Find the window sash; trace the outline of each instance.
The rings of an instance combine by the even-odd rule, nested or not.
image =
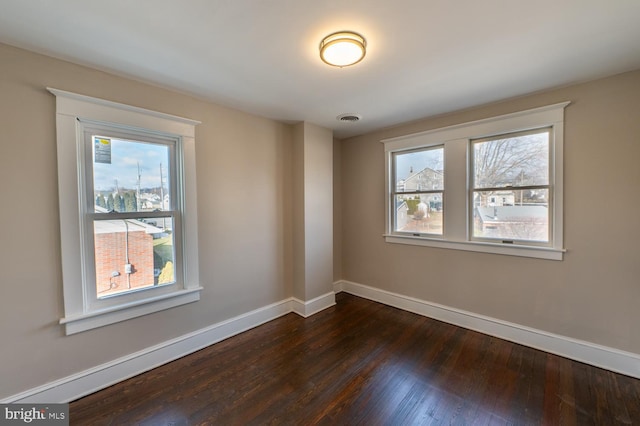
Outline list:
[[[434,238],[443,238],[445,230],[444,217],[443,212],[442,215],[442,223],[440,226],[440,232],[437,232],[437,229],[431,232],[428,226],[426,230],[422,228],[413,230],[399,230],[399,222],[398,211],[396,205],[396,200],[398,195],[402,195],[423,194],[427,195],[434,194],[440,194],[441,205],[440,212],[444,211],[444,191],[421,191],[419,192],[401,192],[392,194],[391,198],[390,205],[394,206],[392,214],[392,233],[398,235],[423,236]],[[431,209],[429,209],[430,213]]]
[[[135,129],[130,129],[120,126],[112,126],[108,124],[94,121],[83,120],[79,120],[82,130],[84,143],[82,149],[84,156],[83,166],[84,170],[84,189],[85,199],[83,204],[85,208],[84,213],[94,212],[95,195],[93,185],[94,181],[93,168],[93,136],[102,136],[123,141],[147,143],[154,145],[166,146],[169,150],[167,183],[169,191],[170,203],[168,211],[175,210],[180,210],[181,202],[178,191],[184,189],[177,186],[183,180],[178,178],[182,172],[182,159],[178,157],[179,147],[181,140],[177,137]]]
[[[514,188],[523,188],[527,186],[551,186],[552,179],[553,149],[553,129],[546,126],[540,128],[524,131],[499,134],[489,137],[470,139],[469,156],[470,164],[469,177],[470,187],[476,190],[490,190],[499,188],[503,189]],[[491,186],[478,186],[475,181],[476,176],[475,151],[474,146],[480,143],[484,143],[536,134],[542,133],[547,133],[547,184],[520,185],[512,183],[508,185],[489,187]]]
[[[415,192],[419,193],[422,192],[427,193],[435,191],[438,192],[444,191],[444,172],[443,175],[443,182],[442,187],[429,190],[425,190],[419,189],[408,191],[397,191],[397,184],[398,180],[397,169],[397,162],[398,156],[403,155],[414,153],[426,152],[436,150],[442,150],[443,154],[443,161],[444,159],[444,145],[440,144],[439,145],[435,145],[400,151],[392,152],[392,171],[391,175],[393,180],[391,187],[392,191],[396,191],[398,193],[411,193]]]
[[[474,206],[471,213],[471,217],[469,225],[469,237],[470,241],[531,246],[546,247],[550,247],[552,243],[551,238],[553,234],[553,221],[551,215],[553,211],[552,194],[549,188],[541,188],[548,189],[548,204],[546,216],[546,226],[547,230],[544,239],[528,238],[520,238],[513,236],[518,234],[517,230],[519,226],[525,226],[526,221],[504,221],[502,226],[507,226],[507,233],[513,234],[510,236],[476,236],[475,233],[475,219],[476,209]],[[535,227],[528,230],[522,228],[523,233],[531,235],[535,233]],[[478,192],[493,192],[491,191],[478,190],[472,192],[471,197]],[[535,218],[532,218],[529,224],[536,223]],[[511,207],[518,207],[517,202]],[[538,227],[545,224],[537,223]]]

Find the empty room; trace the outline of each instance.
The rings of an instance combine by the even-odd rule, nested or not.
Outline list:
[[[3,296],[0,300],[0,424],[144,425],[381,424],[392,425],[585,425],[640,424],[640,165],[640,2],[636,1],[350,1],[76,1],[0,0],[0,166]]]

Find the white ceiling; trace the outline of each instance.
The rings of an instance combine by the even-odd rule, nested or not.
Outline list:
[[[421,118],[523,94],[640,68],[640,0],[221,0],[0,0],[0,42],[9,44],[194,95],[213,102],[277,120],[292,122],[305,120],[334,130],[337,137],[347,137]],[[319,59],[318,45],[323,37],[338,30],[352,30],[366,36],[368,52],[363,62],[349,68],[330,68]],[[340,123],[335,117],[343,113],[360,113],[364,118],[359,123]]]

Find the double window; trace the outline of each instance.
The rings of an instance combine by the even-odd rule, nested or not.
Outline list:
[[[198,300],[201,288],[198,282],[197,229],[195,182],[194,121],[53,89],[49,89],[57,98],[58,163],[65,317],[60,320],[68,335]]]
[[[387,230],[384,236],[388,242],[561,260],[564,251],[562,243],[562,158],[564,109],[569,103],[564,103],[383,141],[387,160]]]

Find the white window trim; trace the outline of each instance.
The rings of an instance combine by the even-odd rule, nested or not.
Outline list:
[[[199,283],[196,185],[195,164],[195,126],[201,122],[51,88],[47,88],[56,98],[57,153],[58,157],[58,179],[64,303],[64,318],[60,319],[67,335],[95,328],[199,300],[202,288]],[[183,152],[183,185],[184,195],[182,216],[183,224],[183,260],[184,282],[183,287],[171,293],[159,295],[149,291],[147,297],[98,310],[90,310],[86,298],[85,285],[83,281],[83,239],[81,221],[81,192],[83,187],[82,163],[85,161],[82,148],[83,140],[79,119],[85,119],[129,128],[174,135],[181,139]]]
[[[383,140],[385,155],[385,226],[386,230],[383,235],[386,242],[488,253],[556,260],[562,260],[565,249],[563,245],[563,154],[564,110],[571,102],[565,102],[556,104],[409,135]],[[512,245],[479,241],[471,241],[469,233],[469,158],[470,140],[535,129],[550,126],[553,140],[550,170],[554,201],[551,214],[552,218],[552,233],[549,247],[531,246],[522,244]],[[393,218],[391,213],[392,163],[392,153],[443,144],[445,148],[444,230],[443,237],[401,235],[393,232]]]

